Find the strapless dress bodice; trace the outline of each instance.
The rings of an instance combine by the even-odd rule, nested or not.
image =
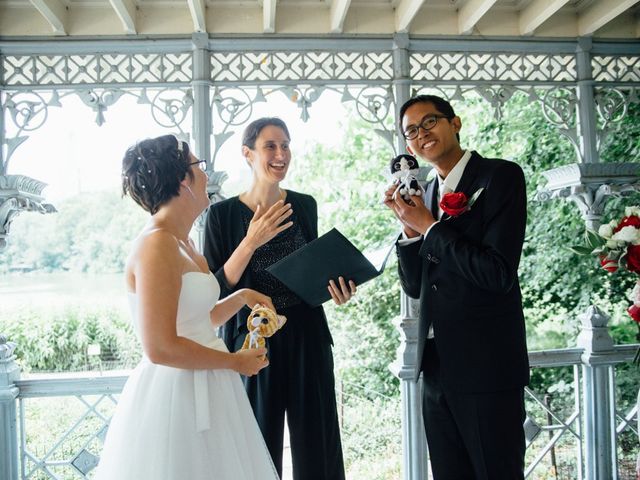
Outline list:
[[[217,337],[216,330],[210,319],[210,312],[218,301],[220,293],[220,288],[214,274],[194,271],[182,274],[182,286],[179,297],[176,322],[177,335],[186,338],[203,345],[220,350],[227,351],[223,341]],[[129,304],[131,311],[131,315],[136,334],[140,339],[140,324],[137,313],[138,295],[129,292]]]

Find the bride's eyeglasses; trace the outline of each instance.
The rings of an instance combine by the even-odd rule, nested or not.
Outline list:
[[[188,166],[197,165],[201,170],[206,172],[207,163],[206,160],[197,160],[199,161],[195,161],[188,164]]]

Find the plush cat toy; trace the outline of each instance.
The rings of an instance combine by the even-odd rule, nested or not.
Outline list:
[[[397,185],[393,198],[399,193],[407,203],[411,203],[410,195],[420,195],[423,191],[417,179],[419,168],[418,161],[414,156],[406,154],[402,154],[392,159],[390,167],[393,179],[393,183]]]
[[[256,304],[247,318],[247,327],[249,331],[245,338],[242,348],[242,350],[254,348],[261,348],[265,347],[265,338],[272,336],[278,330],[286,323],[286,317],[281,315],[277,315],[274,311],[260,304]]]

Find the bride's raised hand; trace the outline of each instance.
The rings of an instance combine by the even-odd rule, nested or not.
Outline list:
[[[267,352],[267,348],[250,348],[252,349],[240,350],[233,354],[235,359],[235,365],[234,370],[243,375],[250,376],[257,374],[262,369],[269,365],[269,362],[266,357]]]
[[[294,225],[292,221],[284,222],[292,213],[291,204],[285,204],[284,200],[280,200],[263,212],[263,208],[258,204],[248,228],[246,238],[250,246],[254,250],[265,244],[281,232]]]

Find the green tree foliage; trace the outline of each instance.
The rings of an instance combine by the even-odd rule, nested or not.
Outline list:
[[[61,201],[56,207],[59,212],[42,216],[34,213],[23,213],[13,222],[8,246],[0,257],[0,272],[6,272],[17,267],[23,267],[30,270],[51,271],[68,270],[78,272],[101,273],[113,273],[122,272],[128,253],[130,243],[145,222],[147,214],[130,200],[111,192],[99,192],[95,193],[84,193]]]

